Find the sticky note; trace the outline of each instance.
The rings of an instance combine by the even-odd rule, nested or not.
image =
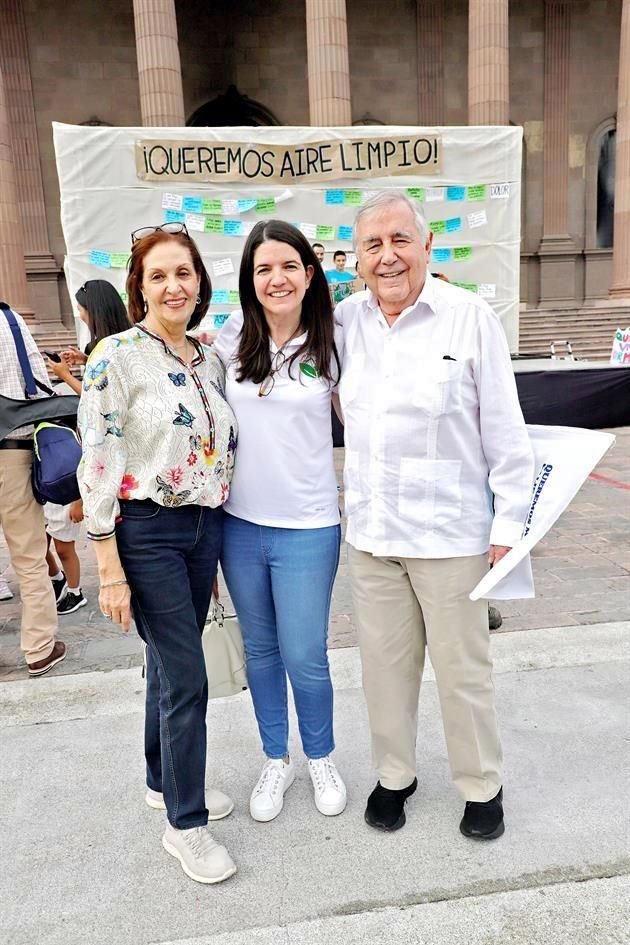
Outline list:
[[[450,248],[439,248],[435,247],[432,251],[431,255],[433,260],[436,262],[446,262],[450,261],[452,257]]]
[[[229,297],[229,293],[227,289],[214,289],[212,295],[212,304],[227,304]]]
[[[460,231],[462,227],[462,220],[459,216],[455,218],[450,218],[446,220],[446,230],[448,233]]]
[[[489,298],[493,299],[496,298],[496,284],[479,284],[477,291],[478,295],[483,298]]]
[[[223,233],[223,220],[220,218],[210,217],[206,217],[205,222],[204,229],[206,233]]]
[[[307,239],[317,239],[317,227],[315,224],[307,223],[301,223],[297,226],[303,234]]]
[[[332,205],[335,204],[344,204],[344,192],[341,190],[326,190],[325,200],[326,204]]]
[[[348,241],[352,241],[353,232],[353,228],[350,226],[343,225],[338,227],[337,236],[339,240]]]
[[[445,220],[435,220],[429,222],[429,227],[432,232],[439,235],[444,234],[447,232]]]
[[[234,272],[233,260],[229,257],[221,259],[217,260],[212,263],[212,267],[214,275],[217,276],[230,274]]]
[[[223,203],[220,199],[210,198],[202,198],[202,212],[205,214],[221,214],[223,211]]]
[[[453,250],[453,257],[455,261],[462,261],[471,258],[472,254],[472,247],[455,247]]]
[[[91,250],[89,258],[91,264],[104,268],[110,268],[111,264],[111,255],[109,252],[97,250]]]
[[[348,190],[343,192],[343,203],[346,205],[360,205],[362,201],[362,195],[361,191],[355,190]]]
[[[481,210],[479,211],[475,211],[467,215],[468,226],[471,228],[476,228],[485,225],[487,222],[487,215],[485,210]]]
[[[162,196],[162,208],[166,209],[181,210],[182,206],[183,198],[181,194],[164,193]]]
[[[228,220],[226,219],[223,223],[223,231],[225,235],[234,236],[238,236],[242,235],[242,221],[238,220]]]
[[[466,187],[466,198],[470,201],[486,200],[487,190],[486,185],[475,185]]]
[[[426,194],[424,188],[407,188],[407,193],[411,198],[421,202],[425,201]]]
[[[509,197],[510,193],[510,183],[499,183],[490,185],[490,199],[504,199]]]
[[[257,203],[256,199],[250,198],[245,199],[239,199],[237,202],[238,212],[243,213],[255,208]]]
[[[180,211],[172,210],[167,210],[165,214],[165,222],[178,222],[185,223],[185,213]]]
[[[119,294],[122,300],[125,305],[128,303],[128,295],[126,291],[124,290],[119,290]]]
[[[334,239],[334,226],[330,225],[322,225],[318,224],[316,227],[316,238],[320,240],[330,241]]]
[[[292,198],[293,195],[291,189],[286,189],[275,197],[276,204],[280,202],[283,202],[287,200]]]
[[[466,193],[466,188],[459,186],[450,186],[446,188],[446,199],[449,201],[461,201],[465,199]]]
[[[426,202],[438,202],[444,200],[444,195],[445,187],[432,187],[430,188],[425,188],[425,198]]]
[[[478,286],[475,284],[459,282],[453,282],[452,284],[469,291],[475,293],[477,293]]]
[[[184,196],[182,206],[183,212],[194,213],[202,213],[203,202],[201,197]]]
[[[228,312],[224,313],[216,313],[212,314],[211,318],[212,322],[214,328],[218,328],[222,327],[229,318],[231,313]]]
[[[223,201],[222,202],[222,208],[218,211],[224,215],[239,214],[238,199],[228,199]]]
[[[267,213],[275,211],[276,205],[274,197],[267,197],[256,200],[255,208],[257,213]]]
[[[256,224],[255,221],[242,221],[242,236],[248,236],[251,232]]]
[[[110,256],[110,264],[111,268],[126,268],[129,258],[129,252],[123,253],[112,253]]]
[[[228,302],[231,304],[239,304],[240,299],[238,290],[228,290]]]
[[[185,225],[189,231],[196,231],[203,232],[205,223],[204,217],[200,215],[189,213],[185,214]]]

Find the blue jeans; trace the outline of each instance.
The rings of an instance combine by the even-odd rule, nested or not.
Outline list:
[[[264,751],[269,758],[277,759],[288,755],[287,673],[292,687],[303,748],[307,757],[317,759],[327,755],[334,749],[333,730],[333,693],[327,654],[327,636],[331,594],[339,559],[340,525],[305,530],[261,526],[226,514],[221,564],[228,588],[239,618],[245,646],[249,684]]]
[[[131,590],[133,614],[138,632],[147,645],[145,748],[148,788],[163,792],[169,821],[176,828],[183,829],[206,824],[208,819],[205,796],[207,680],[201,640],[222,542],[223,510],[190,505],[177,508],[164,508],[149,500],[121,501],[121,518],[115,529],[120,558]]]

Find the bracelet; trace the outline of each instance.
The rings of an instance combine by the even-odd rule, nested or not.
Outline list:
[[[123,580],[118,580],[99,585],[101,590],[102,589],[120,585],[125,585],[129,582],[125,579],[121,579]]]

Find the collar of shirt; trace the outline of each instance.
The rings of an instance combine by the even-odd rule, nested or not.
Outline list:
[[[176,354],[175,354],[162,337],[154,333],[150,330],[142,323],[138,323],[136,327],[142,331],[151,338],[160,343],[163,347],[165,352],[173,357],[184,365],[186,362]],[[193,368],[206,360],[203,347],[199,341],[191,336],[186,335],[186,340],[190,342],[196,350],[197,354],[190,363],[190,367]]]
[[[285,342],[282,345],[278,346],[269,335],[270,351],[272,355],[281,349],[287,350],[301,346],[307,340],[307,332],[303,332],[299,335],[297,335]]]
[[[367,305],[369,309],[376,311],[379,321],[386,327],[392,329],[405,317],[417,311],[422,311],[422,306],[428,307],[433,314],[437,314],[437,301],[435,289],[435,279],[427,272],[422,290],[414,303],[401,311],[393,324],[389,326],[381,309],[377,296],[368,288]]]

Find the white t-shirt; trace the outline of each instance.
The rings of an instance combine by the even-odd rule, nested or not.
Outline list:
[[[224,507],[228,513],[259,525],[290,528],[316,528],[339,524],[338,493],[333,458],[331,419],[331,388],[328,382],[301,371],[299,360],[294,363],[289,377],[287,364],[275,375],[273,388],[268,396],[259,397],[260,385],[248,380],[237,382],[236,356],[243,320],[241,311],[232,314],[216,338],[214,348],[226,369],[226,397],[238,421],[239,432],[234,472],[229,498]],[[299,335],[283,348],[288,358],[305,341],[305,335]],[[336,328],[335,339],[340,360],[343,356],[341,330]],[[270,351],[272,358],[278,349],[270,338]]]

